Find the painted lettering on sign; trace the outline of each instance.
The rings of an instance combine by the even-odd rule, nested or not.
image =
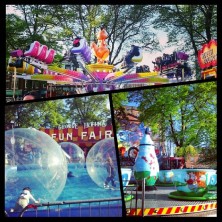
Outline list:
[[[204,69],[212,67],[217,65],[217,41],[215,40],[211,40],[208,44],[204,44],[202,47],[202,49],[198,51],[198,61],[201,69]]]
[[[113,137],[113,133],[112,126],[99,127],[99,126],[85,128],[83,124],[82,126],[78,126],[78,128],[74,128],[54,129],[47,129],[43,128],[39,130],[43,131],[52,137],[55,141],[60,142],[73,142],[77,143],[88,142],[95,143],[99,141],[100,140],[108,138]]]
[[[105,121],[102,121],[98,122],[84,122],[81,126],[75,122],[71,123],[66,123],[62,125],[58,126],[59,131],[60,130],[62,129],[69,128],[78,129],[78,127],[83,127],[85,129],[91,127],[99,126],[100,127],[106,127],[106,123]]]
[[[89,141],[92,140],[99,140],[112,137],[112,131],[110,130],[106,131],[105,130],[103,135],[101,130],[100,132],[99,130],[99,134],[96,135],[95,132],[89,132],[91,133],[86,132],[82,132],[80,136],[79,138],[79,136],[72,133],[56,133],[50,134],[51,137],[56,140],[60,141],[60,142],[65,140],[66,141],[78,140],[80,138],[81,140],[85,140],[85,139]]]

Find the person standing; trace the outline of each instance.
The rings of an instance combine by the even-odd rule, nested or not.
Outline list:
[[[116,187],[115,180],[114,182],[115,172],[114,165],[112,160],[109,154],[107,154],[106,165],[106,169],[108,174],[105,181],[104,186],[104,188],[109,188],[108,184],[109,184],[110,181],[112,186],[112,187]]]

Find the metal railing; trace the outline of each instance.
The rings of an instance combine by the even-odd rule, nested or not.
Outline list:
[[[98,199],[88,200],[62,201],[42,203],[38,204],[30,204],[23,209],[22,212],[17,213],[13,213],[12,217],[46,217],[122,217],[123,213],[122,210],[122,197],[117,197],[115,198]]]
[[[145,201],[145,179],[142,180],[136,181],[135,180],[135,184],[132,184],[127,186],[123,186],[124,188],[124,199],[127,204],[125,204],[126,208],[126,216],[128,216],[129,212],[132,208],[138,210],[136,209],[141,209],[142,215],[140,216],[144,217]],[[138,196],[138,187],[141,186],[140,198]],[[138,206],[138,201],[140,202],[139,207]],[[127,182],[126,180],[123,180],[123,182]],[[129,182],[131,181],[127,181]]]

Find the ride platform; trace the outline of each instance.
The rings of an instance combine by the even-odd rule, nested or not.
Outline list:
[[[126,195],[132,195],[135,197],[130,199],[132,200],[125,201],[126,209],[126,215],[130,217],[133,216],[141,216],[170,217],[205,217],[207,216],[216,217],[217,211],[217,200],[180,200],[169,198],[169,194],[176,191],[176,187],[161,187],[159,186],[155,188],[158,190],[146,191],[144,193],[144,204],[143,201],[143,195],[142,191],[137,191],[135,186],[130,185],[126,187],[125,192]],[[210,191],[210,193],[216,194],[216,191]]]

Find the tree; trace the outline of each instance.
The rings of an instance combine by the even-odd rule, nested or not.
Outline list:
[[[126,112],[125,113],[124,103],[127,103],[128,99],[127,100],[128,92],[122,92],[120,93],[113,93],[112,96],[112,102],[114,111],[115,121],[115,126],[117,131],[120,128],[121,124],[121,123],[124,119],[127,123],[128,120]]]
[[[87,96],[83,97],[79,97],[68,99],[65,100],[66,106],[65,114],[68,119],[72,122],[80,123],[89,122],[104,122],[106,123],[110,117],[110,110],[107,106],[108,99],[108,95],[104,94],[105,95]]]
[[[9,52],[13,50],[20,48],[18,47],[23,47],[25,40],[23,35],[22,37],[23,32],[25,32],[25,21],[18,16],[13,14],[8,14],[10,15],[6,15],[6,54],[7,56],[5,57],[9,58]]]
[[[194,156],[198,155],[198,150],[194,147],[191,145],[190,145],[186,147],[177,147],[175,148],[175,152],[177,157],[184,157],[186,158],[190,156],[194,157]]]
[[[26,50],[30,45],[33,41],[38,41],[42,44],[46,45],[50,48],[56,49],[57,53],[62,52],[62,47],[57,43],[58,37],[58,33],[60,32],[55,15],[51,14],[52,6],[48,5],[15,5],[14,8],[21,12],[22,16],[18,16],[14,14],[10,14],[6,15],[6,43],[7,55],[12,50],[19,49]]]
[[[192,51],[190,52],[192,58],[192,55],[196,66],[197,73],[199,73],[199,68],[197,62],[198,51],[204,43],[208,43],[212,39],[217,39],[217,5],[160,5],[158,8],[159,15],[156,18],[154,24],[157,29],[161,28],[167,32],[169,45],[176,45],[182,50],[186,52]],[[198,74],[197,78],[201,77]]]
[[[217,87],[216,82],[206,82],[204,83],[190,84],[168,87],[159,88],[130,92],[130,96],[129,101],[134,100],[141,103],[138,108],[140,112],[139,120],[145,124],[150,126],[154,134],[159,133],[162,137],[165,135],[167,140],[173,141],[176,147],[185,147],[189,145],[197,147],[209,147],[212,149],[216,149],[217,145],[216,140],[216,131],[217,123],[216,118],[217,114],[216,103],[216,89]]]
[[[89,44],[93,41],[97,42],[96,35],[101,25],[104,25],[109,35],[107,42],[110,50],[109,63],[115,65],[119,64],[120,55],[123,50],[125,53],[131,43],[137,43],[146,50],[150,51],[158,47],[158,42],[154,34],[150,30],[152,23],[153,14],[155,14],[155,5],[61,5],[57,6],[53,6],[56,12],[52,11],[58,20],[59,23],[63,30],[60,34],[60,39],[72,41],[74,37],[79,36],[85,37]],[[149,12],[152,11],[152,14]]]
[[[126,52],[130,45],[135,43],[147,50],[152,50],[158,47],[158,42],[153,32],[150,31],[153,16],[156,11],[155,5],[15,5],[15,8],[22,13],[22,17],[18,18],[22,23],[22,33],[17,32],[17,26],[12,23],[7,16],[8,23],[11,24],[6,31],[10,33],[13,29],[17,36],[25,39],[17,44],[15,41],[13,48],[25,48],[36,40],[51,47],[53,46],[59,54],[66,48],[71,48],[71,41],[77,36],[81,36],[86,38],[89,44],[93,41],[97,41],[96,35],[100,26],[104,24],[109,35],[107,40],[110,50],[109,63],[115,65],[119,63],[120,56],[120,52]],[[11,36],[8,34],[7,42],[11,42]]]
[[[119,55],[122,51],[126,53],[130,47],[131,44],[136,44],[144,49],[144,50],[151,51],[158,48],[159,41],[156,38],[155,34],[151,31],[153,17],[156,11],[156,5],[106,5],[107,11],[105,18],[105,26],[107,27],[107,31],[109,35],[108,42],[110,49],[110,55],[109,60],[110,64],[116,65],[121,62],[119,62]]]
[[[66,121],[64,114],[63,116],[62,114],[64,110],[64,105],[62,101],[63,100],[53,100],[51,101],[37,102],[22,104],[6,105],[5,108],[6,112],[5,117],[5,123],[6,125],[10,125],[10,121],[12,120],[15,122],[15,126],[20,128],[24,128],[31,127],[38,129],[42,126],[44,126],[46,122],[45,123],[46,118],[52,128],[60,125]]]
[[[15,122],[15,126],[24,128],[28,127],[32,127],[38,129],[42,126],[48,125],[51,128],[59,127],[65,123],[74,122],[78,123],[91,122],[102,122],[107,123],[110,118],[110,110],[107,106],[108,100],[108,95],[98,95],[96,96],[91,96],[79,97],[61,100],[56,100],[39,102],[35,102],[23,104],[7,105],[6,106],[5,122],[6,126],[10,126],[11,119]]]

